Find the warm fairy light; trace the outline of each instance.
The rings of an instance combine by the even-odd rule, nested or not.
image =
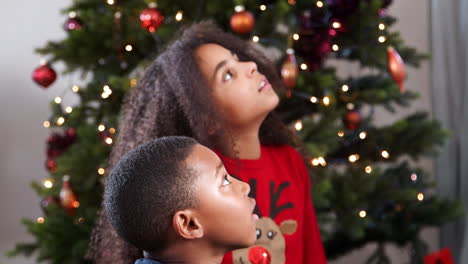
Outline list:
[[[74,201],[72,205],[74,208],[78,208],[80,205],[80,203],[78,201]]]
[[[44,121],[43,124],[44,127],[46,128],[50,127],[50,122],[48,121]]]
[[[37,219],[37,223],[40,223],[41,224],[45,222],[45,219],[42,217],[38,217]]]
[[[261,11],[265,11],[267,9],[266,5],[262,5],[264,4],[260,5],[260,9]]]
[[[413,175],[412,173],[410,177],[413,182],[417,180],[418,177],[417,176],[414,172]]]
[[[107,4],[112,5],[115,3],[114,0],[107,0]]]
[[[366,166],[365,168],[365,172],[369,174],[372,172],[372,167],[370,166]]]
[[[183,18],[183,11],[178,11],[175,16],[176,21],[180,22]]]
[[[353,154],[348,157],[349,162],[353,163],[357,161],[359,159],[359,155],[357,154]]]
[[[112,134],[114,134],[116,131],[116,129],[114,128],[109,128],[109,132]]]
[[[313,158],[311,161],[311,164],[314,166],[318,166],[320,163],[318,159],[317,158]]]
[[[337,44],[333,44],[332,46],[332,50],[334,51],[338,51],[339,50],[339,46]]]
[[[125,46],[125,50],[129,52],[132,51],[133,48],[132,45],[129,44]]]
[[[120,19],[122,15],[120,11],[118,11],[114,13],[114,18],[116,19]]]
[[[381,22],[378,26],[378,27],[380,30],[384,30],[385,29],[385,25],[382,23]]]
[[[298,41],[300,37],[299,34],[295,33],[294,35],[293,33],[293,39],[297,41],[297,39]]]
[[[323,103],[325,106],[329,106],[330,102],[330,98],[327,96],[326,95],[323,99]]]
[[[320,164],[320,165],[325,166],[326,166],[327,163],[326,162],[324,158],[322,157],[318,157],[317,159]]]
[[[296,1],[294,0],[288,0],[288,3],[291,5],[295,5],[296,3]]]
[[[43,57],[40,61],[40,65],[43,66],[41,65],[45,65],[49,62],[45,59]]]
[[[322,8],[324,5],[322,1],[317,1],[316,4],[317,7]]]
[[[336,134],[340,137],[343,137],[344,136],[344,132],[342,131],[340,131]]]
[[[424,199],[424,194],[423,193],[419,193],[417,194],[417,198],[419,201],[423,201]]]
[[[135,79],[131,79],[130,83],[131,87],[135,87],[137,84],[137,80]]]
[[[345,92],[349,91],[349,86],[345,84],[341,87],[341,89],[344,93]]]
[[[302,121],[297,121],[295,124],[295,128],[298,132],[299,131],[301,130],[303,126],[302,125]]]
[[[56,120],[58,121],[56,122],[58,126],[61,126],[65,121],[64,117],[60,117]]]
[[[346,107],[348,110],[353,110],[355,107],[356,106],[352,103],[348,103],[347,102]]]
[[[105,169],[103,168],[99,168],[98,170],[98,174],[103,175],[105,174]]]
[[[317,103],[318,102],[318,98],[314,96],[313,95],[310,99],[311,102],[313,103]]]
[[[61,97],[57,96],[57,98],[56,96],[54,100],[56,104],[60,104],[62,101]]]
[[[113,142],[112,138],[108,137],[105,139],[105,142],[109,145],[111,145]]]
[[[386,41],[386,37],[384,36],[380,36],[378,39],[378,40],[380,43],[384,43]]]
[[[112,91],[109,86],[110,85],[104,85],[103,88],[104,93],[106,93],[110,95],[111,93],[112,95]]]
[[[45,188],[49,189],[53,187],[53,180],[50,178],[46,178],[42,183]]]
[[[71,113],[73,110],[73,108],[69,106],[65,108],[66,113]]]
[[[79,91],[79,87],[77,85],[73,85],[72,87],[72,91],[76,93]]]
[[[101,96],[103,99],[107,99],[108,98],[110,94],[103,92],[101,95]]]
[[[240,5],[236,5],[238,6],[235,6],[234,10],[237,12],[241,12],[245,10],[244,6]]]
[[[98,126],[98,130],[101,132],[103,132],[105,129],[105,125],[101,124]]]
[[[79,223],[83,223],[85,220],[86,219],[82,217],[81,216],[78,220]]]
[[[341,27],[341,23],[336,21],[332,23],[332,27],[336,29],[337,29]]]
[[[259,42],[259,37],[257,36],[253,36],[252,39],[252,41],[256,43]]]
[[[75,18],[77,16],[76,12],[72,11],[70,12],[69,13],[69,17],[71,18]]]
[[[365,139],[367,137],[367,133],[364,131],[359,134],[360,139]]]
[[[303,62],[300,66],[301,69],[303,70],[307,70],[307,65],[304,63]]]
[[[367,214],[365,210],[361,210],[359,213],[359,216],[362,218],[366,217]]]
[[[382,157],[386,159],[389,159],[390,155],[388,151],[384,150],[381,152]]]

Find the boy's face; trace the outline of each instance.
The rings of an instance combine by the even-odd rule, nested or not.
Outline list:
[[[249,197],[250,187],[247,183],[242,182],[228,175],[221,161],[215,153],[202,145],[196,145],[186,162],[189,167],[195,169],[198,175],[198,179],[194,183],[198,186],[193,186],[198,203],[194,211],[200,221],[204,231],[204,238],[215,247],[227,247],[229,250],[246,247],[253,245],[256,239],[256,223],[259,217],[253,213],[255,205],[255,200]]]

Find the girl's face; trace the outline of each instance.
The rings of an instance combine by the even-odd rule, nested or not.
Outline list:
[[[236,54],[225,48],[216,44],[203,44],[195,52],[200,69],[212,91],[217,105],[223,113],[224,117],[235,128],[241,129],[256,124],[261,124],[268,113],[274,109],[279,102],[279,98],[264,75],[258,72],[256,63],[249,61],[240,61]]]

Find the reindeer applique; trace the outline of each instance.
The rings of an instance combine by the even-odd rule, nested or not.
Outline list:
[[[296,220],[286,220],[281,222],[279,226],[273,220],[278,214],[284,210],[294,208],[293,203],[289,202],[282,205],[277,204],[282,191],[291,184],[288,182],[282,182],[275,191],[275,181],[270,181],[270,211],[269,216],[262,216],[257,206],[255,209],[255,213],[260,217],[257,223],[257,239],[254,246],[247,248],[233,251],[233,264],[253,264],[249,260],[249,250],[259,246],[265,249],[270,254],[271,260],[270,264],[285,264],[285,243],[284,234],[293,234],[297,228],[297,224]],[[256,180],[252,178],[249,182],[251,189],[251,193],[248,195],[256,199]]]

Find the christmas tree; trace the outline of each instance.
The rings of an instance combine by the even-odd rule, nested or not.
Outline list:
[[[314,186],[312,191],[328,258],[333,259],[371,242],[377,242],[379,246],[367,263],[389,263],[383,247],[386,242],[401,246],[411,243],[412,249],[411,263],[421,263],[426,251],[425,245],[418,235],[423,227],[440,225],[460,216],[459,203],[438,199],[433,193],[434,184],[427,173],[413,164],[418,157],[435,154],[447,135],[437,121],[430,120],[427,113],[417,112],[389,125],[378,127],[373,124],[373,109],[380,105],[393,113],[396,106],[408,106],[418,95],[405,88],[405,64],[417,67],[426,56],[405,45],[398,32],[390,30],[396,20],[385,12],[392,0],[287,0],[183,1],[179,0],[151,2],[139,0],[118,1],[74,0],[71,6],[62,12],[69,16],[63,25],[68,34],[62,41],[51,41],[37,51],[49,59],[33,72],[33,80],[46,89],[58,77],[52,66],[57,62],[65,63],[66,70],[60,77],[75,72],[83,74],[83,82],[66,88],[66,92],[75,93],[80,99],[78,105],[65,107],[61,104],[62,98],[58,97],[51,103],[52,115],[43,125],[52,130],[47,142],[46,168],[50,171],[50,177],[32,184],[40,197],[44,215],[34,220],[24,218],[23,223],[35,238],[34,243],[18,243],[9,255],[37,253],[38,260],[53,263],[89,263],[85,258],[91,232],[100,209],[107,159],[118,129],[117,125],[118,115],[124,95],[137,84],[139,75],[182,25],[206,19],[214,20],[220,27],[260,46],[275,62],[286,87],[278,112],[302,140],[310,162]],[[339,76],[334,68],[323,63],[330,59],[356,63],[365,73],[358,76]]]

